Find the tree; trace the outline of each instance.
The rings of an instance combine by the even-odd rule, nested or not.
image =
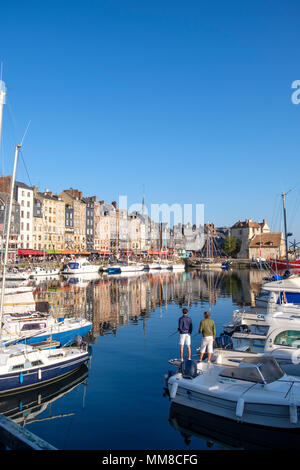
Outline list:
[[[235,254],[238,250],[238,247],[237,238],[231,236],[227,236],[224,244],[223,249],[226,254],[231,255]]]

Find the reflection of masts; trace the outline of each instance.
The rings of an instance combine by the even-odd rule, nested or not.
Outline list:
[[[44,418],[28,419],[29,420],[24,419],[24,421],[22,425],[24,427],[29,424],[35,423],[36,422],[40,422],[52,420],[60,418],[70,417],[71,416],[75,416],[75,412],[70,412],[72,413],[65,413],[57,415],[52,416],[52,415],[49,416]]]

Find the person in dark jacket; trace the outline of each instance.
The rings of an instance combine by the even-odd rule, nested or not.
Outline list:
[[[183,360],[183,355],[184,345],[186,344],[188,352],[188,358],[190,361],[191,357],[191,334],[193,329],[192,322],[192,321],[190,317],[188,317],[188,310],[184,307],[182,311],[183,315],[179,318],[178,326],[178,330],[180,334],[180,338],[179,342],[180,346],[180,358],[182,362]]]

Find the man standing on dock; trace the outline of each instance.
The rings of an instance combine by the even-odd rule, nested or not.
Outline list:
[[[180,334],[180,342],[179,340],[180,348],[180,358],[182,362],[183,360],[183,355],[184,345],[186,344],[188,351],[188,359],[191,360],[191,335],[193,327],[192,325],[192,321],[190,317],[188,317],[188,310],[184,307],[182,311],[183,315],[179,318],[178,326],[178,330]]]
[[[200,361],[202,361],[205,352],[207,348],[208,359],[208,362],[210,362],[212,353],[213,353],[213,342],[216,335],[216,330],[214,321],[210,318],[210,313],[206,311],[205,313],[204,311],[204,320],[201,321],[200,324],[199,328],[198,333],[203,335],[203,337],[200,350]]]

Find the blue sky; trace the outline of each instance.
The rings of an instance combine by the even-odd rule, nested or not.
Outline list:
[[[11,1],[1,5],[0,30],[0,58],[3,62],[8,102],[5,108],[3,138],[4,170],[7,174],[12,166],[13,147],[20,139],[29,120],[31,125],[24,144],[23,154],[31,181],[21,160],[17,178],[57,192],[71,186],[110,202],[126,194],[130,203],[141,201],[144,186],[147,203],[205,203],[205,219],[219,225],[228,225],[247,217],[260,220],[264,217],[278,231],[280,192],[295,188],[288,196],[289,228],[300,240],[299,195],[300,105],[291,104],[292,82],[300,78],[299,44],[300,34],[300,4],[298,0],[274,1],[201,1],[153,0],[43,1]]]

